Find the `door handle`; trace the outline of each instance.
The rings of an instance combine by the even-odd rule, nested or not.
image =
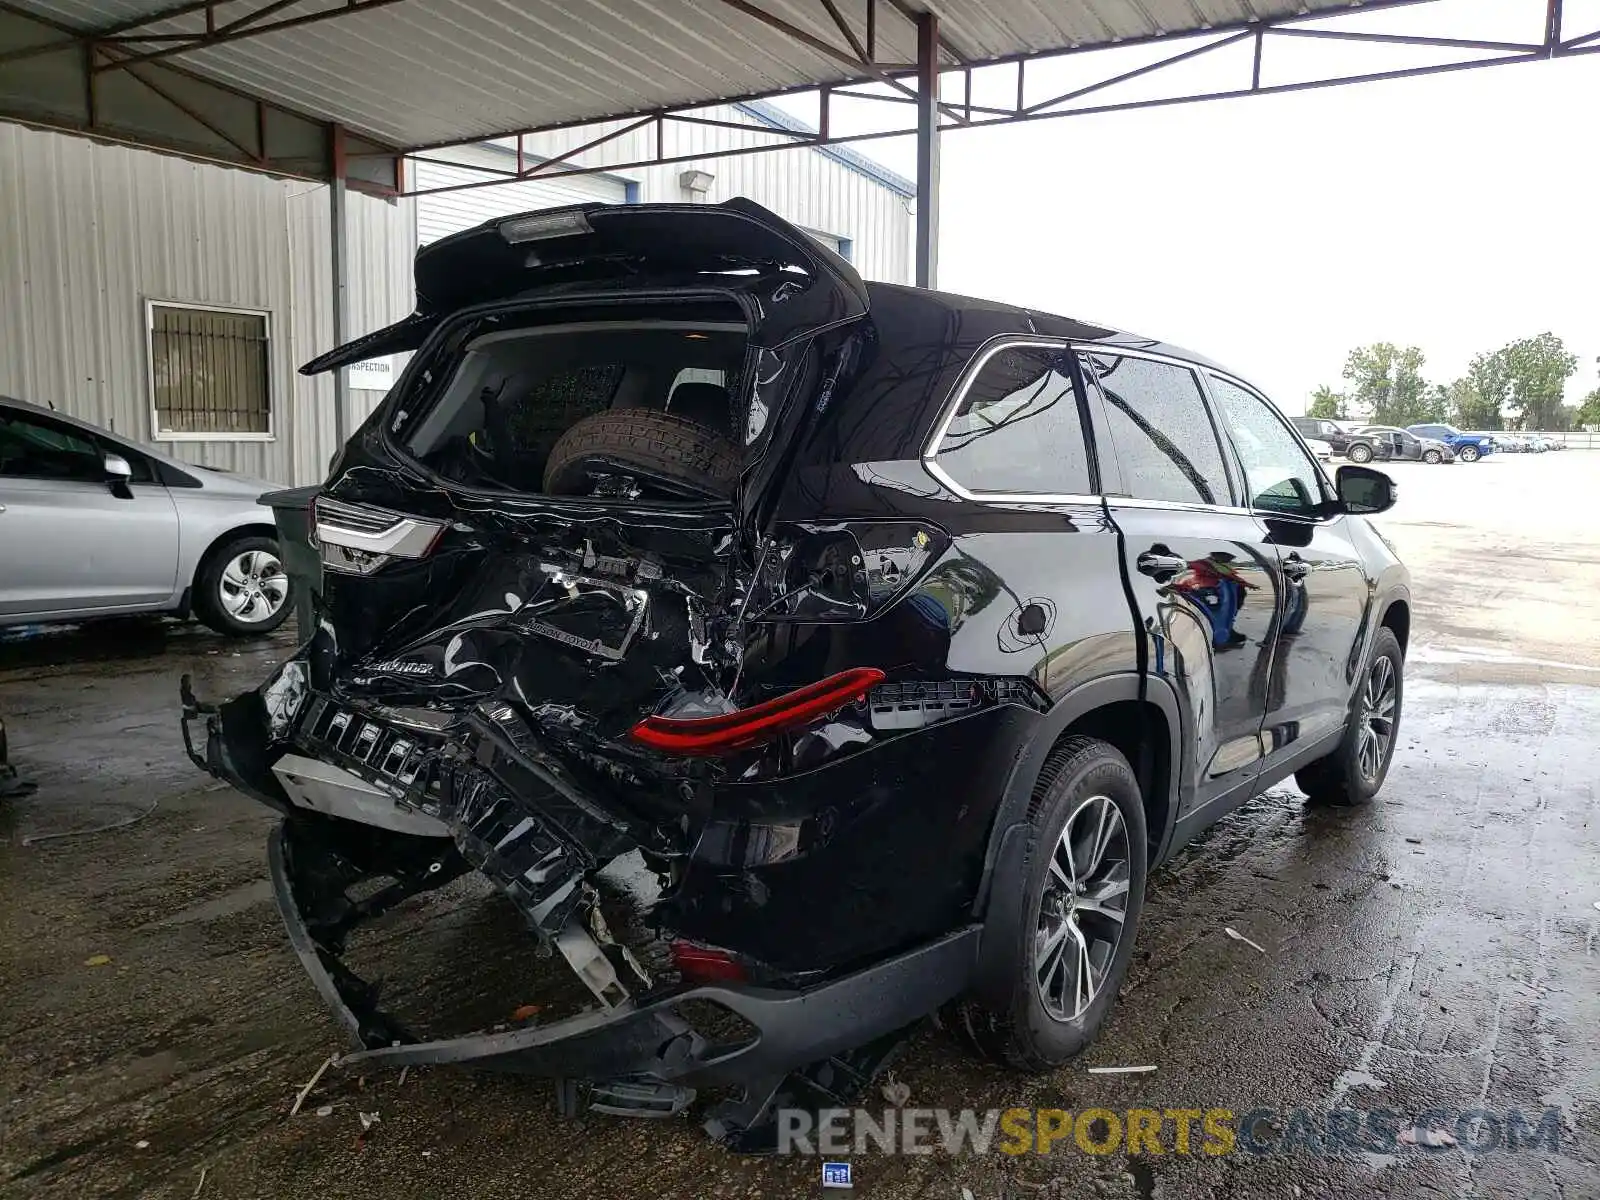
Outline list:
[[[1301,581],[1309,574],[1311,567],[1297,554],[1292,554],[1283,561],[1281,568],[1285,577],[1292,581]]]
[[[1173,554],[1148,551],[1139,555],[1135,562],[1138,571],[1150,576],[1175,575],[1187,569],[1188,565],[1187,561]]]

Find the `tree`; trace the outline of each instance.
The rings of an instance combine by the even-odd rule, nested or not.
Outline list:
[[[1454,381],[1448,389],[1448,418],[1458,427],[1465,430],[1498,430],[1504,428],[1501,406],[1509,392],[1508,376],[1505,371],[1503,356],[1497,351],[1492,355],[1478,355],[1472,360],[1467,375]]]
[[[1353,407],[1365,414],[1373,424],[1404,426],[1426,420],[1426,406],[1423,399],[1425,384],[1420,372],[1425,357],[1418,347],[1397,348],[1393,343],[1383,342],[1350,350],[1342,376],[1353,385],[1350,397]]]
[[[1438,384],[1427,384],[1424,389],[1419,400],[1419,413],[1411,423],[1426,423],[1435,424],[1449,421],[1452,410],[1449,391],[1445,386]]]
[[[1567,416],[1562,403],[1566,382],[1576,370],[1577,356],[1567,351],[1561,339],[1552,333],[1546,332],[1535,337],[1520,339],[1503,348],[1510,376],[1511,406],[1516,411],[1521,429],[1559,429]]]
[[[1459,395],[1456,423],[1464,429],[1504,429],[1503,413],[1511,404],[1512,375],[1508,350],[1503,348],[1494,352],[1477,354],[1471,361],[1464,382],[1470,390]]]
[[[1337,420],[1346,419],[1345,398],[1343,394],[1336,392],[1325,384],[1315,389],[1305,413],[1306,417]]]
[[[1574,427],[1595,427],[1600,428],[1600,386],[1586,396],[1574,415],[1573,421]]]

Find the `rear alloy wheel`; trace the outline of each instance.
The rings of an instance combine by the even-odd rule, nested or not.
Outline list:
[[[261,636],[276,630],[289,615],[292,583],[282,566],[276,540],[261,536],[244,536],[228,542],[208,557],[196,578],[193,604],[197,617],[217,632],[232,636]]]
[[[1437,465],[1442,462],[1442,457],[1439,451],[1435,450],[1429,450],[1424,453],[1423,458],[1424,462],[1433,465]]]
[[[1480,453],[1477,446],[1468,444],[1459,448],[1458,452],[1458,456],[1461,461],[1467,463],[1477,462],[1480,457]]]
[[[1371,447],[1365,444],[1358,443],[1349,447],[1348,458],[1352,463],[1365,464],[1371,461],[1373,457],[1373,452]]]
[[[1403,702],[1403,656],[1393,630],[1381,626],[1376,635],[1367,668],[1340,746],[1331,754],[1296,771],[1295,781],[1314,801],[1339,806],[1352,806],[1366,803],[1381,788],[1392,758]]]
[[[990,1059],[1023,1071],[1041,1072],[1061,1065],[1089,1044],[1113,1006],[1132,955],[1147,873],[1146,821],[1140,788],[1123,755],[1105,741],[1073,736],[1055,747],[1041,772],[1028,815],[1031,832],[1028,863],[1020,878],[995,881],[990,903],[992,913],[1017,913],[1018,920],[985,932],[1003,945],[981,999],[963,998],[948,1009],[950,1023]],[[1001,888],[1020,889],[1003,897]]]

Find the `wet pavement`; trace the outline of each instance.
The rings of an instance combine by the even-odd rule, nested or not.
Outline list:
[[[1414,568],[1418,597],[1401,740],[1384,792],[1363,811],[1312,809],[1287,785],[1246,806],[1153,876],[1134,966],[1106,1029],[1079,1061],[1045,1079],[1025,1079],[975,1061],[944,1031],[919,1033],[895,1069],[915,1108],[1274,1109],[1257,1131],[1287,1141],[1293,1109],[1425,1110],[1560,1111],[1557,1144],[1473,1154],[1460,1147],[1394,1152],[1176,1154],[1169,1122],[1163,1155],[1085,1154],[1067,1137],[1047,1156],[851,1155],[857,1193],[886,1197],[1440,1196],[1600,1197],[1600,828],[1593,764],[1600,742],[1600,455],[1571,452],[1440,468],[1399,465],[1402,505],[1380,523]],[[438,1069],[352,1078],[331,1072],[291,1120],[297,1090],[342,1042],[289,950],[263,878],[268,812],[196,772],[183,756],[175,719],[178,676],[191,670],[202,694],[221,696],[257,683],[291,640],[239,647],[191,626],[136,622],[0,644],[0,700],[17,762],[40,790],[0,809],[0,1196],[315,1197],[765,1196],[821,1194],[817,1158],[743,1159],[715,1148],[687,1121],[559,1120],[548,1083]],[[526,947],[509,907],[467,883],[372,931],[399,998],[529,1003]],[[1152,1073],[1098,1076],[1090,1066],[1147,1066]],[[135,818],[103,834],[51,837]],[[363,1137],[361,1112],[381,1117]]]

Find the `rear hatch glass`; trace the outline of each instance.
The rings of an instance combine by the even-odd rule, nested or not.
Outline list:
[[[734,397],[740,393],[747,333],[740,320],[656,320],[566,323],[491,329],[468,334],[455,353],[441,358],[410,395],[399,395],[389,429],[394,447],[441,478],[470,487],[530,493],[542,491],[551,453],[565,433],[582,420],[607,411],[669,412],[694,422],[734,443]]]

